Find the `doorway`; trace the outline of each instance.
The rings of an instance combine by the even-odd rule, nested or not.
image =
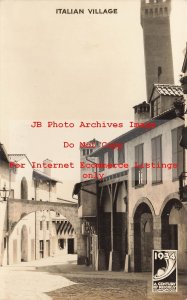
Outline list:
[[[74,254],[74,239],[72,238],[70,239],[68,239],[68,254]]]

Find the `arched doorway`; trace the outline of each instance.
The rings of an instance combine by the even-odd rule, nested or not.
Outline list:
[[[162,249],[173,249],[177,250],[178,248],[178,225],[176,224],[170,224],[169,218],[170,220],[170,214],[173,207],[176,207],[180,205],[180,201],[176,199],[172,199],[168,201],[164,208],[162,212],[161,218],[162,228],[161,232],[162,242]]]
[[[24,262],[28,261],[28,231],[26,225],[23,225],[22,229],[21,230],[21,261]]]
[[[21,181],[21,199],[25,200],[28,199],[28,186],[27,181],[25,177],[23,177]]]
[[[153,242],[153,218],[152,213],[149,207],[146,203],[141,203],[137,208],[134,217],[134,254],[135,270],[136,272],[140,272],[151,271],[152,256]]]

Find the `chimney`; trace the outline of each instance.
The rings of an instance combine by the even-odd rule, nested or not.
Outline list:
[[[43,168],[43,170],[44,174],[45,174],[50,177],[51,177],[51,168],[47,167],[48,168]],[[48,159],[46,159],[42,162],[45,164],[51,164],[52,162],[52,160]]]
[[[133,107],[134,109],[134,122],[142,123],[147,122],[150,118],[150,105],[145,101]]]

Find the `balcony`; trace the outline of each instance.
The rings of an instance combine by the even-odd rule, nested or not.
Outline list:
[[[179,177],[179,190],[180,200],[183,202],[187,202],[187,172],[183,172]]]

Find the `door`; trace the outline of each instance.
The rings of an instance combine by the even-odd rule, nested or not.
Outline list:
[[[74,254],[74,239],[68,239],[68,254]]]

